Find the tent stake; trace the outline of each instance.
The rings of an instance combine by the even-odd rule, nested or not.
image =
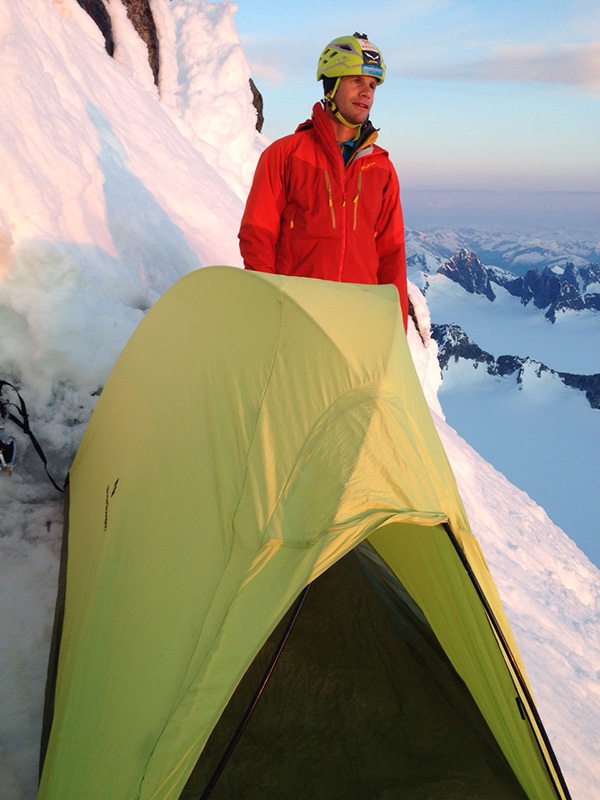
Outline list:
[[[209,797],[240,739],[279,659],[303,605],[311,585],[310,582],[303,590],[299,597],[295,607],[281,639],[273,655],[260,684],[244,714],[228,746],[199,800],[205,800]]]

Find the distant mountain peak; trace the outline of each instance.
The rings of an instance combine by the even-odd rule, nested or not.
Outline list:
[[[537,267],[540,271],[547,267],[563,272],[569,262],[580,268],[599,263],[600,255],[600,237],[597,233],[583,232],[532,230],[526,233],[517,233],[497,230],[454,228],[424,232],[406,229],[407,263],[419,269],[425,268],[426,272],[435,273],[440,266],[462,248],[474,253],[487,266],[507,270],[516,275],[522,276],[530,269]],[[418,259],[419,254],[425,258]]]
[[[493,356],[485,351],[468,336],[461,326],[454,324],[434,325],[432,327],[432,336],[438,344],[438,360],[442,370],[446,369],[451,359],[457,362],[460,358],[474,362],[475,367],[484,363],[489,371],[494,368],[495,360]]]
[[[496,296],[491,286],[489,270],[483,265],[474,252],[469,252],[466,248],[462,248],[438,269],[438,273],[446,276],[460,285],[471,294],[480,294],[485,296],[491,301],[495,300]]]
[[[537,267],[527,271],[524,276],[517,276],[504,269],[484,266],[475,253],[462,247],[436,271],[459,285],[469,293],[482,295],[492,302],[497,298],[492,284],[503,287],[512,295],[520,298],[523,305],[528,305],[531,301],[535,307],[545,312],[545,316],[550,322],[555,322],[557,312],[568,310],[580,311],[589,310],[600,311],[600,266],[592,264],[586,267],[576,267],[572,262],[568,262],[563,269],[546,267],[540,272]]]
[[[600,310],[600,266],[591,264],[587,267],[577,267],[569,261],[562,271],[547,267],[541,272],[536,268],[528,271],[524,276],[511,279],[505,273],[501,274],[491,268],[490,280],[506,288],[509,293],[520,298],[524,306],[533,301],[535,307],[545,311],[545,315],[551,322],[555,321],[557,312],[568,310],[580,311],[589,310],[595,311]]]
[[[557,371],[532,358],[512,355],[501,355],[496,358],[484,350],[468,336],[461,326],[454,324],[432,324],[432,338],[438,343],[438,359],[442,372],[447,371],[452,361],[456,363],[460,360],[471,362],[474,369],[484,368],[489,375],[505,378],[514,376],[519,389],[523,384],[525,377],[540,378],[544,375],[556,375],[566,387],[582,391],[591,407],[600,410],[600,374],[582,375]]]

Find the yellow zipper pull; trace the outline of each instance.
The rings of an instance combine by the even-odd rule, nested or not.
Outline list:
[[[328,195],[328,204],[330,209],[332,222],[332,226],[335,230],[336,226],[335,211],[333,202],[331,184],[329,175],[327,170],[325,170],[325,176]]]
[[[358,202],[361,190],[362,182],[362,172],[360,172],[358,176],[357,191],[355,196],[353,200],[354,208],[353,226],[353,230],[356,230],[357,224],[357,216]]]

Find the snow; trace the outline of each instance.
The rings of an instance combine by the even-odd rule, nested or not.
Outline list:
[[[590,407],[583,393],[566,387],[557,375],[545,371],[538,377],[539,364],[526,363],[522,371],[522,384],[516,385],[516,375],[504,378],[489,375],[482,364],[475,370],[473,363],[461,360],[456,364],[451,362],[445,372],[439,398],[447,419],[478,452],[518,486],[543,505],[553,521],[567,531],[594,563],[600,563],[600,546],[597,535],[600,506],[600,472],[593,466],[597,464],[600,444],[600,413]]]
[[[484,350],[496,357],[506,354],[528,356],[557,371],[579,374],[591,374],[600,373],[600,351],[588,344],[597,338],[600,331],[600,316],[595,312],[579,312],[569,310],[557,313],[555,324],[550,323],[533,303],[523,306],[519,298],[513,296],[504,288],[496,284],[491,284],[496,298],[492,303],[482,295],[471,295],[444,275],[438,274],[427,277],[428,286],[426,294],[435,322],[450,321],[461,326],[468,336]]]
[[[563,528],[596,565],[600,565],[600,545],[597,522],[600,511],[600,474],[597,467],[600,444],[600,413],[590,405],[582,391],[566,387],[557,376],[539,369],[539,361],[555,371],[585,375],[600,373],[600,357],[597,344],[600,337],[600,315],[595,311],[558,311],[554,325],[531,302],[526,306],[500,286],[492,284],[496,299],[492,302],[482,295],[469,293],[444,275],[412,274],[419,283],[425,282],[428,307],[435,324],[459,324],[473,342],[494,356],[511,355],[534,360],[524,366],[519,384],[516,374],[502,378],[489,375],[484,365],[451,359],[444,373],[439,398],[448,422],[485,458],[545,508],[554,522]]]
[[[488,464],[451,429],[437,420],[439,433],[454,470],[471,525],[479,541],[499,591],[522,655],[541,716],[565,775],[573,800],[598,797],[600,787],[600,745],[598,739],[598,718],[600,654],[600,621],[598,595],[599,571],[550,520],[544,511]]]
[[[189,271],[210,264],[240,265],[236,236],[251,173],[264,141],[256,132],[248,87],[249,71],[235,31],[233,3],[202,0],[152,0],[164,67],[158,90],[154,85],[143,50],[119,2],[105,4],[114,23],[115,60],[106,55],[102,37],[75,0],[23,0],[0,5],[0,105],[3,121],[0,144],[0,377],[20,387],[54,477],[63,481],[100,389],[124,344],[149,307],[174,282]],[[425,344],[412,328],[409,341],[431,409],[454,470],[472,525],[497,584],[526,665],[537,703],[575,800],[600,796],[600,744],[596,733],[600,709],[600,573],[539,507],[473,451],[444,421],[437,395],[440,377],[428,326],[429,310],[416,287],[410,287]],[[2,800],[28,800],[35,796],[43,690],[54,603],[62,524],[62,499],[49,482],[28,439],[8,424],[6,432],[17,439],[19,458],[14,474],[1,473],[0,562],[0,782]],[[156,376],[168,418],[168,376]]]
[[[448,257],[463,248],[475,252],[484,264],[510,270],[514,274],[521,275],[535,267],[542,273],[545,267],[563,269],[569,261],[577,267],[585,267],[600,260],[600,236],[596,227],[594,231],[539,228],[529,228],[525,231],[504,230],[482,226],[475,228],[460,228],[454,229],[436,228],[426,231],[407,230],[407,253],[409,257],[416,252],[426,254],[434,273]]]

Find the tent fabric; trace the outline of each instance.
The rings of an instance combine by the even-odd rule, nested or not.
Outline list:
[[[332,798],[401,798],[405,800],[463,800],[474,797],[490,800],[524,800],[525,795],[466,688],[449,663],[417,606],[367,543],[362,543],[314,581],[280,658],[248,724],[210,796],[212,800],[226,800],[235,797],[281,800],[328,800]],[[181,800],[199,800],[261,681],[287,621],[287,615],[271,636],[247,672],[215,728],[181,796]]]
[[[300,591],[366,538],[415,599],[470,692],[527,796],[533,800],[568,797],[529,712],[529,690],[515,687],[524,671],[487,567],[469,528],[450,467],[436,433],[411,360],[394,289],[323,282],[213,267],[187,275],[161,298],[134,333],[107,381],[70,471],[69,534],[65,608],[52,725],[39,792],[39,800],[177,799],[205,744],[241,678]],[[448,549],[447,524],[475,575],[511,654],[508,660],[455,551]]]

